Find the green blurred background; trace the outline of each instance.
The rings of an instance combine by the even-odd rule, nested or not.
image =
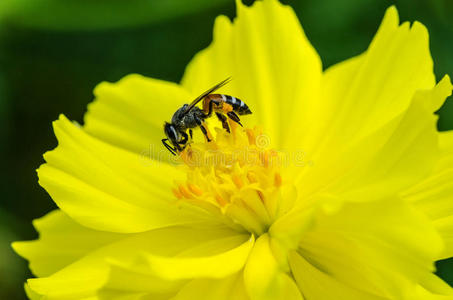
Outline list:
[[[43,161],[42,154],[57,145],[50,124],[61,112],[80,123],[87,104],[92,100],[93,86],[102,81],[116,81],[130,72],[173,81],[179,81],[187,64],[193,55],[210,43],[214,18],[221,13],[233,18],[235,14],[235,5],[233,0],[42,0],[1,0],[0,5],[0,132],[1,137],[0,150],[4,165],[0,180],[2,199],[0,203],[0,299],[25,299],[22,287],[24,279],[31,276],[25,262],[12,252],[9,245],[11,241],[37,238],[30,221],[56,208],[47,194],[38,186],[35,170]],[[309,38],[321,55],[325,67],[364,51],[372,38],[387,7],[396,3],[402,20],[419,20],[427,26],[430,32],[432,53],[438,80],[443,74],[453,74],[453,0],[403,0],[397,1],[369,0],[295,0],[285,2],[294,7]],[[447,103],[440,111],[439,129],[453,129],[453,103]],[[438,272],[453,285],[453,260],[438,263]]]

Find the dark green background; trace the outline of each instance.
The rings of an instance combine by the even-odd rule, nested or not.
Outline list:
[[[1,0],[0,5],[0,149],[2,159],[0,217],[0,299],[25,299],[21,284],[30,274],[24,261],[11,252],[10,241],[37,238],[30,222],[56,207],[42,188],[38,187],[35,169],[43,162],[41,154],[57,145],[50,124],[61,113],[80,122],[87,105],[92,99],[93,87],[102,80],[115,81],[129,73],[138,73],[153,77],[179,82],[187,64],[193,55],[210,43],[214,19],[219,13],[234,17],[234,2],[229,0],[101,0],[97,1],[87,0]],[[294,7],[309,38],[322,56],[324,68],[365,50],[377,29],[386,8],[396,2],[379,0],[300,0],[287,2]],[[429,28],[437,78],[447,73],[453,76],[453,21],[453,2],[446,0],[403,0],[396,1],[402,20],[419,20]],[[453,129],[453,104],[447,103],[440,111],[440,130]],[[453,284],[453,261],[439,263],[439,271],[446,280]]]

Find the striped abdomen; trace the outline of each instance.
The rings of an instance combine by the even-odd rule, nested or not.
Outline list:
[[[245,115],[250,114],[252,113],[246,103],[239,99],[232,96],[221,94],[211,94],[206,98],[209,98],[208,101],[212,101],[215,103],[228,104],[226,105],[215,105],[213,106],[215,110],[219,110],[221,109],[226,111],[229,107],[230,106],[231,107],[233,111],[240,115]]]

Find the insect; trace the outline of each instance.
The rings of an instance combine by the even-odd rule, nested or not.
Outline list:
[[[221,122],[224,129],[230,133],[230,128],[227,122],[228,118],[242,126],[238,115],[246,115],[252,113],[248,106],[241,100],[228,95],[218,94],[211,94],[216,90],[227,84],[231,78],[227,78],[200,95],[189,104],[185,104],[174,113],[170,123],[166,122],[164,125],[164,131],[167,138],[162,139],[162,143],[173,155],[184,150],[188,144],[189,140],[189,136],[192,140],[193,133],[192,129],[199,127],[209,143],[210,141],[206,127],[205,120],[211,116],[213,111]],[[195,106],[202,100],[202,108]],[[189,129],[189,135],[187,133]]]

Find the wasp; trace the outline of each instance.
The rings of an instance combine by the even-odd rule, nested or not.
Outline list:
[[[164,131],[167,138],[162,139],[163,144],[173,155],[184,150],[188,144],[189,140],[193,137],[193,129],[199,127],[209,143],[211,141],[208,135],[205,120],[210,117],[214,111],[222,126],[227,132],[231,131],[227,120],[229,119],[237,123],[242,126],[238,115],[246,115],[252,113],[248,106],[242,100],[228,95],[220,94],[213,94],[213,92],[227,84],[231,78],[227,78],[200,95],[189,104],[185,104],[174,113],[170,123],[165,122],[164,127]],[[202,100],[202,108],[195,106]],[[189,135],[187,133],[188,129]]]

